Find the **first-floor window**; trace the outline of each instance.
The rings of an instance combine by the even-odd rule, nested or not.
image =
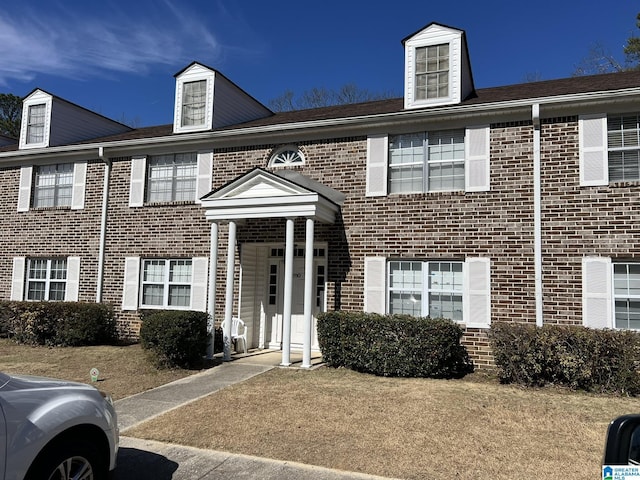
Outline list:
[[[640,263],[614,263],[613,268],[614,298],[614,327],[626,329],[640,329]]]
[[[66,258],[33,258],[28,260],[27,273],[27,300],[32,301],[61,301],[65,300],[65,296],[67,279],[67,262]]]
[[[390,261],[389,266],[388,297],[389,313],[394,314],[400,313],[415,316],[428,316],[434,318],[446,318],[457,321],[463,321],[463,262],[457,261]]]
[[[143,261],[142,284],[142,306],[153,307],[191,307],[192,259],[149,259]]]

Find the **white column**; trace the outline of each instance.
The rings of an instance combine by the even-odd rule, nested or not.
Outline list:
[[[304,285],[304,328],[303,351],[303,356],[302,367],[307,368],[311,367],[311,352],[313,312],[313,302],[314,298],[313,291],[313,284],[314,274],[313,270],[314,234],[314,221],[311,217],[306,220],[305,258]]]
[[[219,229],[217,221],[211,224],[210,243],[209,282],[208,297],[208,308],[207,308],[209,316],[208,325],[208,333],[209,337],[207,349],[207,358],[210,359],[214,356],[215,330],[215,298],[217,274],[218,248],[218,235]]]
[[[281,366],[287,366],[291,365],[290,357],[291,345],[291,322],[292,300],[293,273],[294,251],[294,218],[286,218],[286,225],[285,263],[284,282],[283,319],[282,348],[282,357]]]
[[[225,327],[223,333],[224,346],[223,350],[224,354],[223,357],[224,361],[230,361],[231,331],[233,311],[233,299],[234,281],[235,259],[236,227],[236,222],[230,221],[229,224],[227,258],[226,292],[225,299]]]

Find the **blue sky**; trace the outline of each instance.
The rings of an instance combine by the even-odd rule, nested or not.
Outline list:
[[[477,88],[520,83],[533,74],[544,80],[570,76],[592,45],[601,45],[623,61],[622,49],[629,35],[640,35],[635,23],[640,4],[627,0],[576,0],[538,0],[532,3],[509,0],[465,0],[438,2],[423,0],[384,1],[334,0],[307,2],[300,0],[25,0],[0,0],[0,92],[23,96],[37,87],[114,119],[144,126],[172,123],[174,87],[174,74],[194,60],[215,68],[264,104],[290,90],[298,94],[315,87],[336,89],[349,82],[373,92],[390,92],[402,96],[403,53],[401,40],[433,21],[466,30],[475,84]]]

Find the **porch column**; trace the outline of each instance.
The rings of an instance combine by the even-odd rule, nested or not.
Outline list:
[[[313,317],[312,319],[313,307],[313,279],[314,275],[313,271],[314,245],[314,220],[311,218],[306,218],[306,225],[305,254],[305,264],[304,299],[304,328],[303,351],[303,356],[302,367],[307,368],[311,367],[311,349],[312,329]]]
[[[208,299],[208,312],[209,316],[208,323],[208,333],[207,358],[209,359],[213,358],[214,353],[215,333],[215,299],[217,275],[218,247],[218,239],[219,227],[217,222],[211,223],[210,244],[209,282]]]
[[[224,354],[223,357],[224,361],[231,361],[230,351],[231,341],[231,333],[233,310],[233,299],[234,281],[235,259],[236,227],[235,221],[229,221],[228,243],[227,256],[226,289],[225,302],[225,327],[223,333],[224,346],[223,349]]]
[[[291,322],[292,300],[293,273],[294,251],[294,218],[286,218],[286,225],[285,263],[284,282],[283,319],[282,348],[282,357],[281,366],[287,366],[291,365],[290,357],[291,345]]]

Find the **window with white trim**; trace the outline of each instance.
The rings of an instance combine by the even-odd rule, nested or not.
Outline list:
[[[640,330],[640,263],[613,263],[613,284],[614,306],[614,328]]]
[[[465,129],[434,132],[425,132],[392,136],[389,140],[389,193],[416,193],[421,192],[465,190]]]
[[[463,321],[463,262],[459,261],[390,261],[388,271],[388,310],[390,314],[406,314],[419,317],[424,316],[435,318],[446,318],[456,321]]]
[[[64,301],[66,292],[67,280],[67,258],[29,258],[27,264],[26,295],[26,300],[31,301]]]
[[[152,308],[191,308],[192,273],[192,259],[187,259],[143,259],[142,274],[141,306]]]
[[[284,167],[298,165],[302,165],[306,162],[302,153],[298,148],[292,146],[288,146],[283,148],[276,150],[272,156],[269,162],[269,166],[273,167],[276,166],[280,166]]]
[[[620,181],[635,181],[640,180],[640,117],[637,113],[630,115],[609,115],[607,119],[608,163],[608,169],[609,181],[613,182]]]
[[[72,202],[73,190],[74,164],[70,163],[65,164],[47,165],[35,167],[35,177],[33,197],[33,204],[34,208],[71,206]]]
[[[415,48],[415,100],[423,100],[448,97],[449,93],[449,43]]]
[[[196,194],[198,172],[197,153],[185,153],[150,156],[148,163],[147,186],[147,202],[193,201]]]
[[[183,86],[181,112],[181,126],[200,126],[205,124],[206,112],[206,80],[197,80],[199,81],[185,82]]]
[[[28,108],[27,121],[26,144],[36,144],[44,142],[45,138],[45,128],[46,108],[46,104],[42,104],[30,105]]]

